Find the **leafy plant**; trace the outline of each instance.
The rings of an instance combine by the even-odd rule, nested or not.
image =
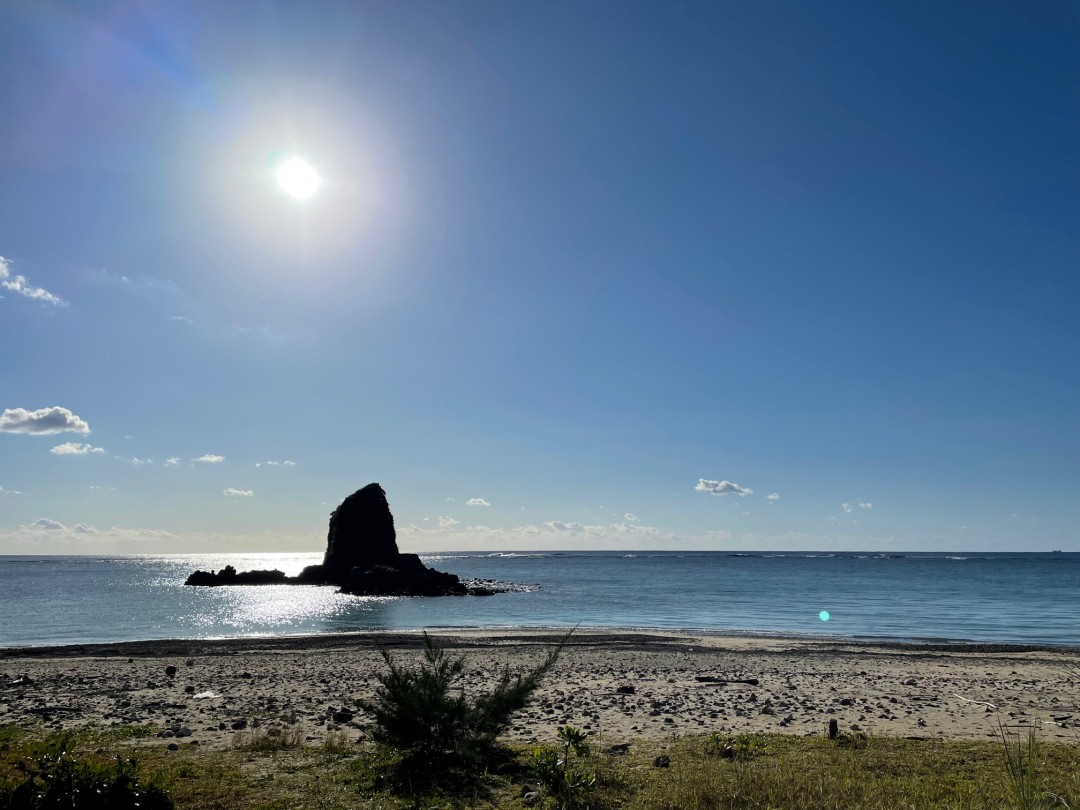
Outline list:
[[[715,731],[705,742],[705,752],[707,756],[719,757],[741,762],[750,761],[766,753],[767,746],[764,740],[746,733],[724,737]]]
[[[583,806],[589,792],[595,787],[597,780],[596,773],[580,770],[571,766],[571,753],[580,760],[589,756],[590,750],[585,740],[590,734],[569,726],[564,726],[558,730],[558,739],[562,747],[561,752],[557,749],[536,749],[533,753],[533,769],[537,779],[549,795],[555,798],[558,807],[569,810]]]
[[[534,670],[525,675],[512,675],[507,668],[491,693],[469,698],[457,684],[464,670],[464,657],[451,658],[425,632],[424,637],[424,660],[418,671],[403,668],[388,650],[381,651],[389,671],[377,676],[380,684],[373,700],[361,702],[361,707],[375,717],[371,732],[374,741],[401,752],[399,771],[409,785],[430,781],[456,769],[474,773],[488,765],[497,749],[497,736],[506,730],[514,713],[525,707],[546,673],[553,667],[570,635],[563,638]]]
[[[73,754],[74,735],[62,732],[30,747],[29,758],[17,761],[14,767],[23,779],[0,782],[0,810],[48,810],[63,808],[77,810],[169,810],[174,806],[171,798],[155,779],[144,781],[139,777],[135,760],[119,757],[103,762],[80,759]]]

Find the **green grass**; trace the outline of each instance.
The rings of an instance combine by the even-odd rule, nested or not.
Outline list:
[[[869,738],[863,747],[844,747],[822,737],[764,735],[753,739],[758,754],[749,760],[716,755],[716,741],[706,736],[631,743],[629,754],[615,756],[601,752],[616,740],[594,745],[580,766],[597,774],[597,786],[589,792],[588,807],[598,810],[616,807],[645,810],[709,808],[804,808],[812,810],[922,808],[1018,808],[1001,741],[948,741]],[[141,776],[159,773],[177,808],[204,808],[208,810],[258,810],[376,808],[524,807],[520,785],[532,781],[528,769],[535,747],[511,747],[516,759],[458,795],[445,789],[415,798],[400,798],[389,792],[387,776],[394,768],[396,754],[341,736],[325,744],[306,745],[294,736],[284,743],[267,735],[243,738],[231,748],[211,750],[206,746],[181,745],[179,751],[166,751],[167,741],[139,739],[143,732],[93,729],[76,735],[76,746],[89,755],[104,747],[101,756],[135,756]],[[1041,801],[1053,793],[1080,809],[1080,744],[1040,742],[1036,749],[1030,795]],[[13,773],[15,763],[42,734],[37,729],[0,726],[0,775]],[[654,768],[653,759],[660,754],[670,757],[670,768]],[[539,806],[553,809],[556,801],[546,797]]]

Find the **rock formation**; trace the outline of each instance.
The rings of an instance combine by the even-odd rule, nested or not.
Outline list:
[[[383,487],[373,482],[347,497],[330,516],[326,551],[322,565],[307,566],[297,577],[288,577],[279,570],[238,572],[230,565],[218,572],[195,571],[184,584],[195,586],[285,584],[337,585],[344,593],[374,596],[412,596],[491,595],[508,589],[487,581],[469,586],[453,574],[441,572],[425,567],[417,555],[399,553],[393,518]]]

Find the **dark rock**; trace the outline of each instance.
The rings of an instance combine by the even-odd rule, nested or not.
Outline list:
[[[379,564],[400,567],[394,522],[384,489],[377,483],[372,483],[348,496],[330,516],[327,546],[322,567],[342,585],[353,568],[370,569]]]
[[[242,730],[248,727],[247,720],[241,719],[231,723],[231,728],[234,730]]]
[[[171,665],[166,667],[165,674],[170,678],[175,676],[178,670],[176,666]]]
[[[621,743],[610,746],[607,750],[608,753],[614,755],[624,755],[628,753],[630,745],[627,743]]]
[[[653,762],[653,766],[659,768],[666,768],[670,767],[671,762],[670,757],[664,755],[660,755],[655,758]]]
[[[186,579],[185,585],[198,586],[249,585],[279,584],[289,584],[289,579],[284,572],[277,570],[257,570],[242,572],[237,572],[233,566],[228,565],[216,573],[212,572],[196,571]]]
[[[353,720],[354,716],[352,712],[342,709],[343,710],[332,713],[332,718],[335,723],[347,723]]]
[[[636,690],[633,685],[625,684],[627,685],[621,685],[616,688],[616,693],[624,695],[631,695],[635,694]]]
[[[399,553],[394,522],[384,490],[378,483],[371,483],[349,496],[331,513],[326,551],[322,564],[306,567],[297,577],[289,577],[279,570],[238,572],[230,565],[217,572],[196,571],[187,578],[186,585],[197,586],[296,584],[336,585],[345,593],[367,596],[458,596],[463,595],[488,596],[520,588],[512,584],[489,581],[463,583],[456,575],[427,568],[417,555]]]

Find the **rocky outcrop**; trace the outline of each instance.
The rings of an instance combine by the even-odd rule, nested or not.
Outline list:
[[[396,570],[402,565],[396,541],[396,531],[385,492],[378,483],[372,483],[351,494],[331,514],[325,555],[322,565],[306,567],[298,577],[305,583],[346,585],[354,568],[372,572],[378,567]]]
[[[230,565],[218,572],[197,571],[188,577],[185,585],[200,586],[282,584],[336,585],[345,593],[370,596],[431,596],[472,595],[485,596],[516,589],[508,583],[506,588],[490,581],[475,584],[463,583],[456,575],[427,568],[417,555],[399,553],[393,518],[383,487],[373,482],[347,497],[331,515],[323,564],[306,567],[297,577],[288,577],[279,570],[238,572]]]

